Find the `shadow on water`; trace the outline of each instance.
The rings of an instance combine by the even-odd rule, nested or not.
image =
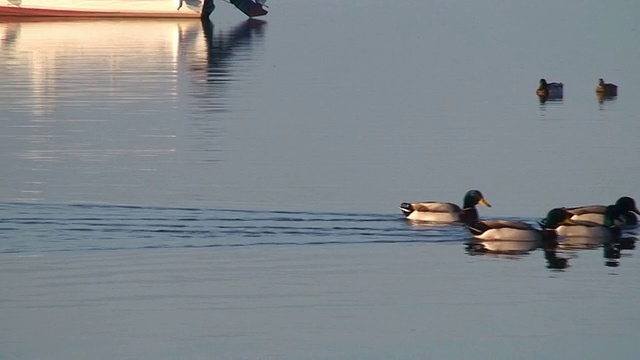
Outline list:
[[[219,90],[214,86],[231,82],[235,79],[240,78],[241,74],[233,73],[230,69],[240,61],[251,59],[246,54],[251,50],[256,39],[262,39],[266,23],[264,20],[250,19],[246,20],[227,31],[215,32],[215,24],[208,19],[204,19],[200,21],[205,42],[204,57],[199,54],[188,54],[190,61],[189,69],[191,73],[196,75],[196,80],[213,86],[209,86],[203,96],[217,95]],[[198,35],[192,33],[184,36],[191,37]],[[186,44],[192,41],[185,41]]]
[[[194,128],[193,136],[205,154],[212,155],[219,149],[219,139],[221,135],[223,126],[215,120],[222,120],[231,112],[230,105],[231,96],[228,91],[231,84],[239,84],[247,75],[251,63],[258,62],[250,54],[257,40],[263,40],[266,22],[261,20],[251,19],[242,22],[231,28],[217,31],[214,23],[209,19],[201,19],[201,27],[181,34],[182,39],[181,44],[186,44],[182,50],[188,70],[191,87],[188,113],[190,117],[190,122]],[[198,46],[195,40],[202,35],[204,39],[204,47]],[[215,157],[204,160],[208,162],[217,162],[219,158]]]

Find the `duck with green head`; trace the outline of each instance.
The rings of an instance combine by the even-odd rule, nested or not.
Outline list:
[[[620,237],[621,233],[620,227],[615,225],[615,220],[618,211],[614,204],[606,207],[604,215],[604,223],[600,224],[595,222],[578,220],[579,221],[573,221],[573,224],[564,224],[558,227],[556,231],[559,236],[566,237],[595,238],[605,240],[612,240]]]
[[[485,199],[482,193],[478,190],[469,190],[464,196],[462,208],[455,204],[447,202],[426,201],[422,202],[403,202],[399,207],[402,212],[408,220],[442,223],[453,223],[457,222],[466,223],[470,223],[478,220],[479,216],[476,207],[478,204],[489,207],[492,207]]]
[[[563,224],[569,224],[574,223],[570,220],[571,214],[562,208],[556,208],[549,211],[545,219],[540,223],[541,229],[535,227],[522,221],[510,220],[489,220],[477,221],[471,224],[467,224],[467,227],[475,239],[486,240],[526,241],[531,242],[540,242],[544,240],[554,240],[556,237],[556,229]]]
[[[640,211],[637,207],[634,199],[628,196],[624,196],[619,198],[610,210],[611,220],[615,226],[617,226],[624,230],[625,229],[632,229],[638,226],[638,219],[637,215],[640,215]],[[605,225],[605,213],[608,207],[604,205],[589,205],[587,206],[583,206],[567,208],[567,209],[572,215],[572,220],[577,221],[587,221],[596,223],[601,225]]]

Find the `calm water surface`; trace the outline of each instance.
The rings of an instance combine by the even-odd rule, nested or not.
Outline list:
[[[406,200],[460,201],[468,188],[480,188],[494,207],[479,209],[483,217],[509,217],[534,223],[552,207],[614,202],[620,195],[638,196],[640,119],[639,4],[590,2],[516,4],[506,1],[456,3],[412,0],[407,3],[328,0],[320,4],[286,0],[272,2],[268,17],[248,22],[230,5],[220,1],[209,27],[196,21],[0,21],[0,323],[0,359],[405,359],[448,358],[535,359],[552,354],[572,359],[636,359],[640,317],[635,314],[640,264],[633,246],[614,247],[583,243],[550,251],[519,248],[507,254],[484,254],[467,249],[468,233],[460,226],[430,226],[405,223],[396,206]],[[565,99],[541,104],[534,94],[540,77],[565,82]],[[599,103],[593,91],[599,77],[620,85],[619,97]],[[625,235],[632,243],[637,231]]]

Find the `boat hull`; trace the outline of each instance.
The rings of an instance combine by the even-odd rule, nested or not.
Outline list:
[[[103,18],[196,18],[200,16],[202,0],[71,0],[9,0],[6,5],[0,5],[0,17],[46,17]]]

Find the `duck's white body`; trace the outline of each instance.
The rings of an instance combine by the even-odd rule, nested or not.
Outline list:
[[[623,230],[635,229],[638,225],[636,214],[637,211],[634,199],[628,198],[629,203],[624,203],[625,197],[619,199],[614,208],[612,214],[613,219],[613,224]],[[589,205],[587,206],[573,207],[565,209],[572,214],[571,220],[579,222],[589,222],[601,225],[605,225],[605,214],[607,211],[608,206],[602,205]],[[619,210],[617,214],[615,210]]]
[[[502,240],[513,241],[538,242],[543,239],[542,232],[529,224],[520,221],[508,220],[486,220],[481,222],[487,229],[478,234],[472,232],[474,238],[484,240]]]
[[[484,198],[481,192],[477,190],[469,190],[465,195],[463,199],[463,207],[449,202],[424,201],[420,202],[402,202],[399,207],[407,220],[437,223],[457,223],[455,222],[468,223],[478,220],[478,213],[476,207],[477,204],[492,207]]]
[[[459,222],[461,209],[458,205],[452,203],[432,202],[422,202],[418,203],[413,203],[414,210],[405,217],[410,220],[431,222],[444,223]]]
[[[578,221],[586,221],[593,222],[599,224],[604,224],[604,215],[606,210],[606,206],[602,205],[589,205],[587,206],[573,207],[565,209],[572,214],[571,220]]]
[[[582,222],[586,221],[587,222],[591,222],[602,225],[604,224],[604,214],[592,213],[588,213],[584,214],[578,215],[573,215],[570,220]]]
[[[483,240],[535,242],[541,244],[548,241],[554,241],[557,235],[555,230],[559,225],[572,223],[569,218],[572,215],[563,208],[554,208],[548,212],[547,216],[540,222],[541,230],[523,221],[509,220],[491,220],[477,221],[471,224],[467,224],[467,227],[475,239]]]
[[[577,237],[586,238],[584,237],[603,239],[611,239],[613,236],[611,229],[599,224],[591,222],[584,221],[580,221],[573,225],[562,225],[557,228],[556,232],[559,236],[566,237]]]

